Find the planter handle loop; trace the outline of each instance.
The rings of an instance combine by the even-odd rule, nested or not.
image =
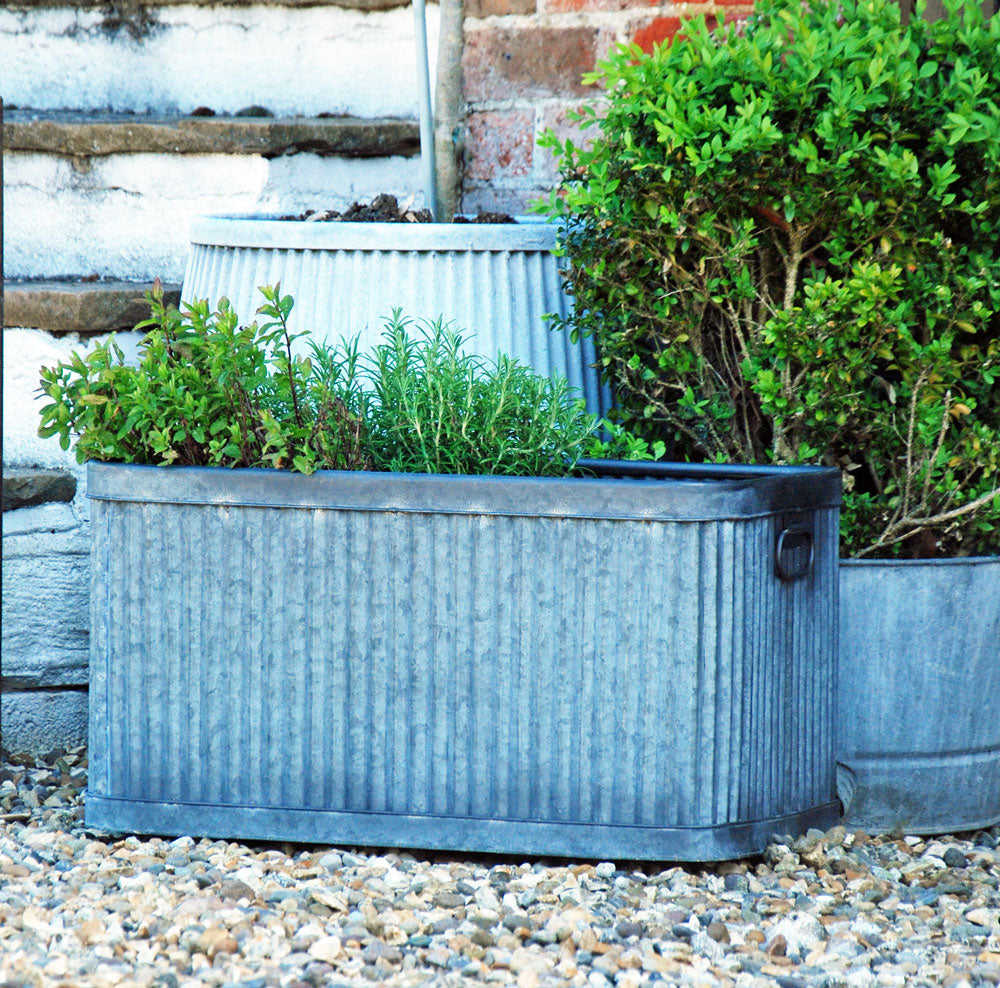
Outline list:
[[[812,532],[807,528],[800,526],[789,526],[782,529],[777,538],[775,552],[775,572],[781,580],[788,582],[801,578],[811,570],[815,556],[815,547]],[[808,549],[803,562],[803,549]],[[786,560],[786,552],[790,558]]]

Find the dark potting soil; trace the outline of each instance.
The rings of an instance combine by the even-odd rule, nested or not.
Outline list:
[[[342,213],[335,210],[316,210],[310,209],[299,215],[285,215],[278,218],[282,220],[329,222],[366,222],[431,223],[433,219],[431,212],[426,209],[415,210],[410,208],[408,203],[401,206],[395,196],[388,194],[381,194],[370,203],[355,203]],[[514,218],[506,214],[491,212],[483,212],[472,218],[457,217],[454,222],[459,223],[515,223]]]
[[[501,224],[516,223],[514,217],[506,213],[490,212],[481,212],[472,217],[458,216],[454,218],[453,222],[458,223]]]

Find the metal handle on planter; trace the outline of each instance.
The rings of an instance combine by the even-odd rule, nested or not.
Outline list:
[[[805,575],[811,570],[815,557],[815,548],[812,532],[807,528],[800,526],[790,526],[782,529],[777,538],[775,550],[775,570],[778,577],[784,581],[793,581]],[[795,548],[795,540],[800,540],[803,545],[808,545],[808,556],[805,562],[791,568],[787,567],[783,557],[785,550]]]

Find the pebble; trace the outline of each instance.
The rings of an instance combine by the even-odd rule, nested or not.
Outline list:
[[[954,869],[967,867],[967,860],[965,855],[958,847],[948,847],[943,854],[943,860],[946,866]]]
[[[810,912],[797,910],[791,914],[781,919],[773,926],[772,935],[776,938],[784,939],[786,955],[805,957],[822,942],[826,940],[827,934],[820,920]]]
[[[627,939],[631,937],[642,937],[645,932],[645,928],[644,923],[626,920],[618,923],[616,929],[617,935],[623,939]]]
[[[800,837],[776,835],[761,858],[710,866],[502,860],[410,852],[111,835],[87,829],[82,817],[87,751],[76,749],[38,758],[22,752],[0,759],[0,985],[97,988],[309,988],[322,985],[510,985],[519,988],[632,988],[705,985],[714,988],[892,988],[911,985],[974,986],[1000,984],[1000,828],[937,838],[812,830]]]

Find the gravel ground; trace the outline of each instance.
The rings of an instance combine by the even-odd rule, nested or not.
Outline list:
[[[715,986],[967,986],[1000,984],[1000,829],[941,838],[892,837],[812,831],[804,839],[775,838],[762,858],[704,866],[502,860],[480,856],[388,852],[109,835],[84,828],[82,803],[87,761],[83,748],[38,759],[15,753],[0,762],[0,986],[279,986],[465,984],[632,986],[649,984]]]

